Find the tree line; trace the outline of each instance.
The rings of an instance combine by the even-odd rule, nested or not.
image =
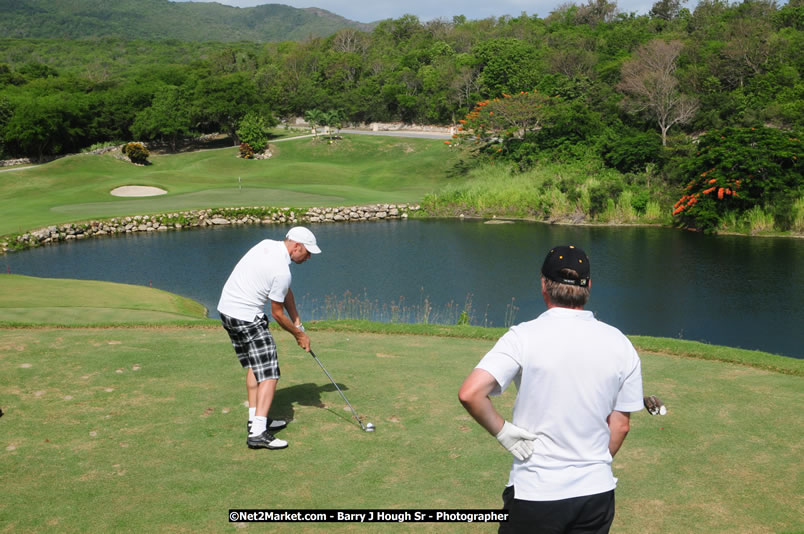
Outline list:
[[[590,0],[585,4],[564,4],[545,18],[525,15],[471,21],[462,16],[424,22],[411,15],[381,22],[370,33],[346,28],[328,37],[275,43],[228,43],[136,42],[108,39],[95,41],[0,40],[0,156],[42,156],[70,152],[108,141],[159,140],[175,148],[184,136],[215,131],[227,132],[237,145],[239,124],[248,113],[264,116],[269,123],[319,109],[336,111],[344,124],[380,121],[460,125],[477,139],[491,132],[474,153],[481,158],[495,154],[521,170],[545,160],[572,161],[591,158],[623,173],[644,173],[647,167],[672,187],[685,187],[691,178],[689,164],[695,157],[699,136],[729,128],[739,132],[770,129],[797,141],[804,117],[803,48],[804,8],[799,0],[778,7],[775,2],[750,0],[733,4],[720,0],[703,0],[691,11],[678,0],[659,0],[646,16],[620,12],[612,1]],[[781,185],[788,196],[801,197],[800,163],[779,163],[795,173]],[[498,109],[498,120],[477,123],[479,102]],[[509,123],[501,122],[503,113],[520,114]],[[801,152],[792,140],[792,154]]]

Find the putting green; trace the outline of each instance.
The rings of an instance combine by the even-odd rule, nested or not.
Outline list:
[[[107,202],[96,202],[62,205],[53,207],[50,211],[61,214],[79,214],[89,212],[103,214],[102,216],[119,216],[134,213],[151,213],[163,211],[189,210],[216,207],[262,205],[270,205],[295,207],[300,206],[329,206],[344,202],[346,197],[338,195],[313,194],[302,192],[271,188],[229,188],[225,189],[210,189],[189,193],[142,198],[127,198],[123,200],[111,200]]]

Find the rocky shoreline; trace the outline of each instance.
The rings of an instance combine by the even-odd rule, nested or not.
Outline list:
[[[0,249],[3,253],[56,243],[95,237],[146,232],[204,228],[227,225],[254,224],[290,224],[356,222],[402,219],[407,219],[410,215],[420,211],[420,205],[398,204],[373,204],[360,206],[297,209],[293,208],[248,207],[195,210],[151,215],[119,217],[86,222],[55,225],[0,239]]]

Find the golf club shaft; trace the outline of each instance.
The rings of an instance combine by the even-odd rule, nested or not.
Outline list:
[[[311,355],[322,369],[323,370],[349,407],[354,417],[360,426],[365,432],[365,428],[363,425],[354,409],[350,403],[330,374],[323,365],[321,361],[317,358],[314,352],[310,348],[310,353]]]

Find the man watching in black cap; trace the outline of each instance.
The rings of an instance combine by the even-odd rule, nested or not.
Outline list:
[[[514,457],[508,483],[503,493],[504,508],[509,511],[509,521],[501,523],[499,532],[560,533],[608,533],[614,517],[614,490],[616,483],[610,465],[630,429],[630,413],[643,409],[641,362],[630,341],[618,330],[595,319],[591,311],[584,311],[591,288],[589,259],[582,250],[573,246],[558,246],[549,251],[542,267],[541,289],[547,310],[536,319],[513,326],[481,361],[464,382],[459,392],[460,401],[477,422],[498,439]],[[496,411],[488,396],[501,394],[513,381],[518,388],[511,422],[505,421]]]

